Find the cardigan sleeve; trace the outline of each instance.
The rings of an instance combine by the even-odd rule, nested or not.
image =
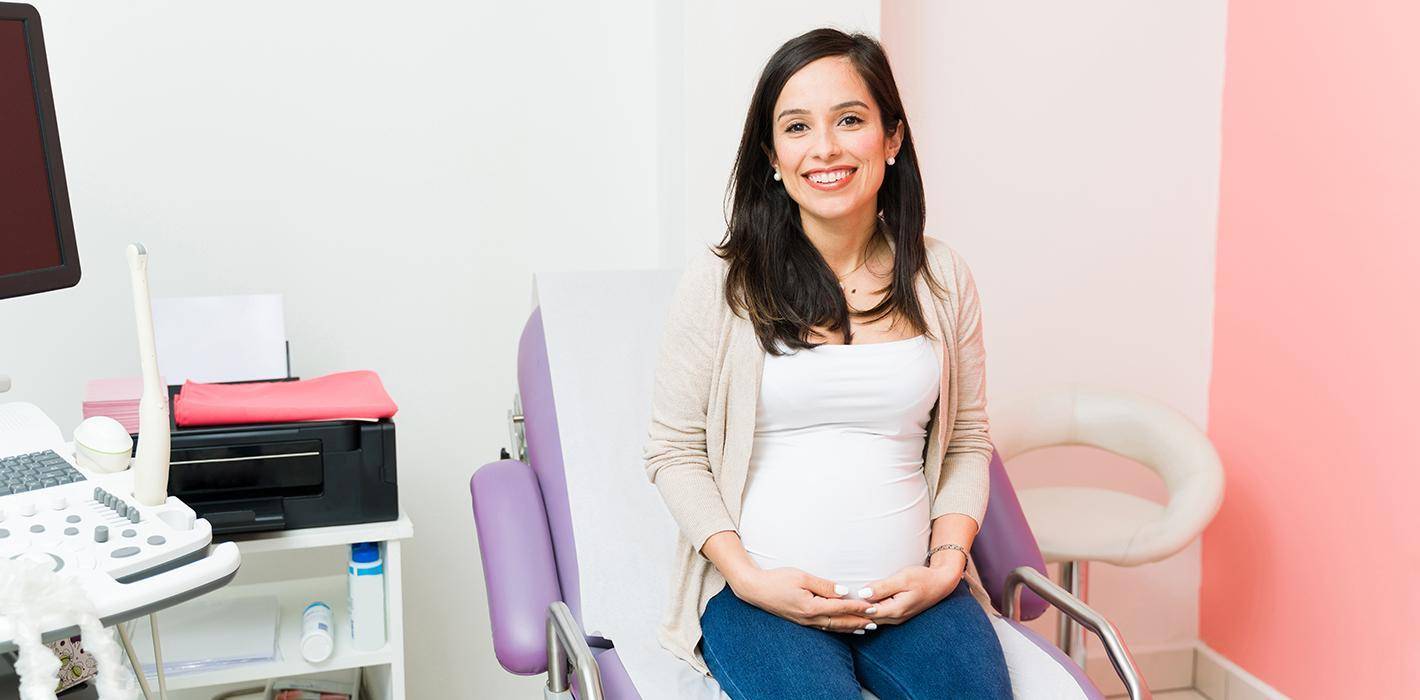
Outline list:
[[[955,332],[957,351],[956,412],[951,437],[944,451],[943,473],[931,511],[932,519],[947,513],[962,513],[974,518],[980,528],[989,498],[990,463],[993,451],[986,408],[986,376],[980,300],[970,269],[955,252],[943,245],[947,264],[952,266],[958,303]]]
[[[711,253],[690,263],[676,288],[666,322],[655,369],[650,428],[643,454],[646,475],[657,488],[674,520],[697,552],[713,533],[736,529],[715,481],[708,456],[706,430],[712,380],[716,365],[721,298],[720,261]]]

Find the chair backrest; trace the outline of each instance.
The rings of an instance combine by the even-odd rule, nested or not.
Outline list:
[[[972,552],[982,582],[996,608],[1002,610],[1006,576],[1014,569],[1021,566],[1030,566],[1042,573],[1046,573],[1045,562],[1010,480],[999,452],[992,452],[989,501],[980,532],[973,543]],[[1028,620],[1038,618],[1049,607],[1046,602],[1028,589],[1023,589],[1019,600],[1020,618]]]
[[[538,479],[546,511],[561,588],[565,602],[575,617],[581,622],[581,608],[576,553],[561,443],[557,427],[557,416],[541,309],[537,308],[532,313],[520,337],[518,352],[518,385],[524,419],[524,430],[529,463]]]
[[[546,510],[563,598],[575,617],[581,622],[581,607],[575,539],[569,503],[562,448],[557,427],[557,411],[548,359],[546,335],[540,308],[533,311],[522,332],[518,352],[518,379],[529,462],[538,480]],[[982,529],[974,543],[972,553],[983,582],[996,606],[1000,610],[1006,575],[1017,566],[1031,566],[1044,573],[1045,564],[999,455],[992,455],[991,494]],[[1023,591],[1020,608],[1023,619],[1033,619],[1043,613],[1048,604],[1029,591]]]

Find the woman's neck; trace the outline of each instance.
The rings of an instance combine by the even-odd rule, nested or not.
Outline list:
[[[805,234],[822,256],[831,269],[840,277],[849,273],[862,263],[865,249],[877,229],[877,214],[869,208],[851,215],[830,220],[819,219],[801,211],[801,221]]]

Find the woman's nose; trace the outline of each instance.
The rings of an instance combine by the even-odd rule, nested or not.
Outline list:
[[[815,141],[810,154],[828,162],[839,153],[839,145],[836,136],[831,128],[819,130]]]

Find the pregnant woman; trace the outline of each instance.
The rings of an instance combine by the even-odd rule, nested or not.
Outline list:
[[[873,38],[820,28],[785,43],[765,66],[750,105],[732,177],[729,228],[720,245],[691,261],[678,287],[661,344],[644,466],[681,530],[668,613],[659,633],[662,645],[701,672],[711,674],[734,700],[859,698],[863,686],[882,698],[1011,698],[1004,656],[988,616],[993,611],[968,556],[985,511],[992,444],[988,434],[979,300],[969,269],[949,247],[925,235],[924,193],[911,133],[885,53]]]

